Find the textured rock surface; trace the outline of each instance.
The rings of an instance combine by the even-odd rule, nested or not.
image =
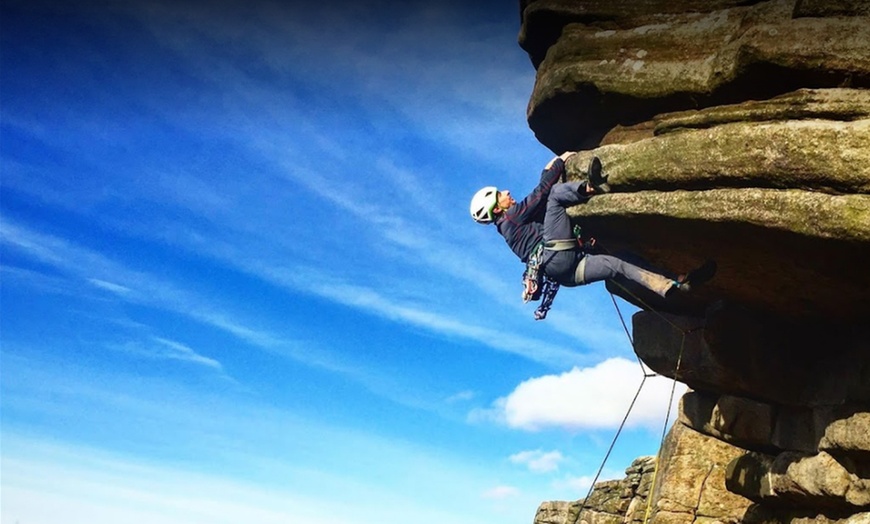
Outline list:
[[[733,446],[740,452],[727,464],[725,487],[755,502],[742,513],[739,522],[851,521],[870,510],[870,359],[867,334],[855,329],[829,334],[823,326],[791,324],[773,319],[759,319],[740,309],[710,308],[706,318],[691,318],[641,311],[633,317],[636,353],[655,371],[682,380],[697,390],[683,396],[678,423]],[[662,463],[687,475],[704,476],[705,469],[692,464],[680,464],[663,456]],[[662,489],[652,496],[657,501],[666,495]],[[666,478],[662,481],[688,485],[683,481]],[[670,522],[677,517],[670,516],[660,522]]]
[[[667,376],[674,376],[694,389],[740,396],[797,408],[806,407],[838,406],[850,403],[861,406],[870,405],[870,357],[867,328],[841,331],[830,330],[823,326],[776,323],[772,320],[759,321],[749,313],[738,310],[710,308],[706,319],[688,319],[651,312],[640,312],[633,317],[635,351],[652,370]]]
[[[771,319],[758,318],[742,309],[709,308],[706,319],[693,319],[650,312],[637,313],[633,319],[636,351],[643,361],[658,373],[677,378],[697,390],[725,393],[793,407],[835,406],[850,403],[866,406],[870,403],[870,355],[866,328],[836,331],[823,325],[778,323]],[[678,360],[681,368],[675,373]]]
[[[674,110],[708,107],[754,99],[766,99],[804,87],[834,87],[845,85],[860,87],[870,86],[870,30],[864,1],[840,9],[835,16],[802,16],[822,13],[799,9],[802,3],[788,0],[763,2],[711,1],[660,2],[539,0],[527,2],[520,39],[538,68],[537,78],[528,109],[529,123],[542,143],[555,150],[587,149],[598,144],[606,132],[618,125],[631,125]]]
[[[771,404],[756,401],[745,398],[728,395],[717,396],[712,394],[693,391],[689,391],[681,400],[679,422],[689,427],[695,428],[703,433],[744,448],[765,450],[772,448],[772,437],[778,414]]]
[[[831,414],[824,418],[831,420],[825,426],[824,433],[819,443],[819,449],[830,451],[840,450],[853,453],[866,459],[870,459],[866,454],[870,452],[870,413],[859,411],[857,407],[854,412],[842,414],[838,416]]]
[[[659,480],[656,486],[651,523],[687,523],[708,521],[729,522],[739,522],[751,504],[750,500],[725,489],[725,465],[743,454],[744,450],[700,433],[681,424],[675,424],[661,452],[662,469],[658,473]]]
[[[648,310],[634,316],[635,351],[654,371],[687,383],[693,390],[682,401],[680,417],[661,452],[658,482],[652,494],[652,523],[870,524],[870,270],[870,45],[870,0],[521,0],[522,24],[519,40],[538,72],[527,110],[529,125],[541,142],[555,152],[581,150],[568,164],[569,178],[581,178],[591,155],[600,156],[613,191],[568,211],[606,249],[675,275],[712,258],[719,264],[716,278],[691,295],[665,300],[620,281],[607,282],[608,289]],[[615,484],[604,483],[586,503],[564,503],[541,512],[541,524],[574,523],[626,523],[631,503],[614,495]]]
[[[605,145],[595,150],[609,174],[613,193],[599,196],[569,211],[591,235],[603,240],[611,252],[631,251],[658,267],[680,273],[710,257],[718,261],[720,274],[704,293],[765,311],[797,318],[820,317],[846,324],[870,316],[870,275],[859,262],[870,262],[870,119],[847,120],[870,109],[870,91],[836,89],[830,92],[802,91],[767,103],[755,102],[661,118],[660,124],[679,126],[679,130],[624,144]],[[571,161],[571,173],[579,173],[590,155],[584,154]],[[763,118],[783,118],[797,114],[812,114],[807,120],[762,121]],[[848,99],[858,101],[846,110]]]
[[[756,501],[763,502],[770,501],[773,505],[790,507],[823,508],[836,511],[849,511],[856,508],[870,509],[870,480],[861,477],[856,471],[857,465],[847,458],[836,459],[826,451],[811,455],[792,452],[783,452],[774,457],[753,453],[742,455],[731,462],[728,467],[728,489]]]
[[[573,502],[555,501],[542,503],[538,509],[533,524],[626,524],[643,522],[647,508],[647,501],[655,465],[655,457],[642,457],[635,460],[625,471],[626,478],[616,481],[605,481],[597,483],[587,499]]]
[[[538,0],[522,2],[524,17],[520,40],[539,70],[529,105],[529,123],[541,141],[555,151],[590,149],[602,159],[614,191],[571,211],[587,232],[601,240],[612,253],[632,252],[655,266],[678,274],[710,257],[719,261],[720,273],[706,293],[777,314],[853,322],[870,316],[870,273],[861,270],[870,260],[870,85],[870,1],[813,2],[778,0],[755,2]],[[570,167],[578,173],[589,156],[581,154]]]
[[[536,513],[534,520],[534,524],[573,524],[577,511],[576,507],[578,504],[577,502],[557,501],[549,501],[541,504]]]

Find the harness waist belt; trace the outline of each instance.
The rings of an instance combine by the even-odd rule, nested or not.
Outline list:
[[[580,248],[576,239],[558,239],[544,242],[544,249],[551,251],[561,251],[576,250]]]

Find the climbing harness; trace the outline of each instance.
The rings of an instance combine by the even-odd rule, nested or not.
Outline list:
[[[535,320],[545,320],[560,287],[559,283],[548,276],[543,269],[550,257],[545,257],[546,251],[552,252],[573,250],[580,251],[586,254],[592,251],[595,245],[595,239],[591,238],[587,240],[582,239],[582,231],[579,225],[575,225],[573,231],[574,238],[553,240],[539,242],[533,250],[526,265],[523,275],[523,289],[522,298],[524,303],[541,299],[541,303],[534,313]]]
[[[660,317],[673,327],[682,333],[682,338],[674,372],[668,406],[658,451],[653,469],[653,475],[647,495],[647,504],[643,524],[648,524],[651,510],[651,503],[656,485],[658,469],[665,440],[679,371],[685,345],[686,336],[697,329],[686,329],[678,325],[650,306],[635,294],[615,280],[610,281],[637,300],[645,309],[654,313]],[[576,515],[573,524],[577,524],[581,515],[586,508],[585,504],[589,499],[612,451],[624,427],[647,378],[656,377],[657,373],[647,373],[639,357],[636,357],[643,373],[643,378],[633,399],[610,445],[583,501],[583,505]],[[634,342],[629,332],[624,318],[612,292],[611,298],[629,342],[634,350]]]

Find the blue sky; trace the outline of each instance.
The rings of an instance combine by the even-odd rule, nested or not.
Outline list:
[[[603,284],[561,291],[546,322],[533,321],[534,305],[520,302],[522,266],[493,229],[475,224],[468,215],[469,196],[482,185],[499,185],[520,195],[530,190],[553,153],[537,143],[524,118],[535,70],[516,42],[520,9],[513,2],[429,3],[137,2],[4,2],[2,7],[0,248],[2,373],[2,524],[77,523],[312,522],[364,524],[405,522],[412,513],[420,523],[529,523],[539,502],[582,498],[643,375]],[[656,453],[671,383],[650,379],[604,474],[616,478],[635,456]],[[635,310],[619,301],[626,318]]]

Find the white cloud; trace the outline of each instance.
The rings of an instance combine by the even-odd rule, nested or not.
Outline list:
[[[518,488],[510,486],[497,486],[485,491],[481,496],[486,499],[495,500],[503,500],[517,497],[521,493]]]
[[[558,469],[559,463],[563,461],[564,457],[559,451],[555,451],[545,452],[541,450],[533,450],[516,453],[508,458],[512,463],[526,465],[530,471],[538,473],[544,473],[553,471]]]
[[[491,409],[481,413],[472,413],[472,418],[486,418],[499,421],[513,428],[533,431],[548,427],[559,427],[569,429],[609,428],[617,427],[624,417],[643,378],[643,374],[638,364],[623,358],[612,358],[590,368],[575,368],[559,375],[548,375],[527,380],[518,386],[507,396],[495,401]],[[627,426],[646,426],[654,428],[663,424],[673,381],[663,377],[653,377],[646,380],[628,421]],[[686,390],[685,385],[677,383],[674,393],[674,405]]]

